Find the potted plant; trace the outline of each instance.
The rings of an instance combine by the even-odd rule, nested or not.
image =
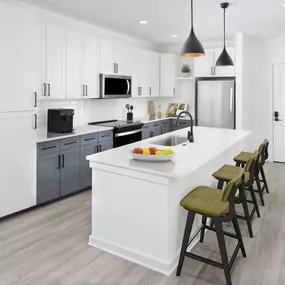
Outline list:
[[[189,76],[191,72],[191,70],[189,66],[190,65],[184,64],[182,67],[181,71],[184,77],[185,76]]]

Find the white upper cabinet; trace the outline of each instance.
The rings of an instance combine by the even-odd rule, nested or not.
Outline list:
[[[65,28],[51,24],[43,24],[42,33],[42,96],[46,98],[55,99],[64,99],[66,96],[65,80],[66,76],[65,72],[66,68],[65,64],[66,62],[65,58],[66,54],[66,32]]]
[[[214,69],[214,76],[221,77],[227,77],[235,76],[235,66],[228,66],[220,67],[216,66]],[[229,47],[228,46],[227,51],[234,63],[235,63],[235,48]],[[214,63],[215,65],[217,61],[223,50],[222,48],[220,49],[215,49],[214,52]]]
[[[220,49],[209,49],[205,50],[206,55],[202,57],[196,58],[195,57],[195,62],[194,71],[195,77],[226,77],[235,76],[235,66],[219,67],[215,66],[218,59],[223,49],[219,48]],[[228,46],[227,50],[233,61],[234,63],[235,61],[235,49]]]
[[[118,43],[111,41],[106,40],[102,40],[101,43],[101,73],[106,74],[130,75],[131,75],[132,67],[132,50],[129,46]]]
[[[194,73],[195,77],[208,77],[213,76],[214,57],[214,50],[208,49],[206,50],[205,51],[205,56],[199,57],[194,59]]]
[[[19,111],[33,110],[35,105],[35,92],[41,92],[37,83],[40,79],[40,45],[41,41],[40,26],[36,14],[32,11],[17,5],[1,1],[0,4],[0,76],[1,80],[0,89],[0,112]]]
[[[66,92],[67,98],[82,98],[85,94],[85,87],[83,82],[84,76],[84,71],[85,49],[85,38],[84,34],[74,31],[68,29],[66,37]]]
[[[171,97],[176,95],[176,78],[178,73],[179,63],[179,56],[174,54],[169,54],[164,53],[160,54],[160,96],[165,97]]]
[[[159,84],[160,76],[160,57],[159,53],[151,51],[147,51],[147,71],[145,75],[147,77],[148,85],[148,95],[151,97],[156,97],[160,95],[160,88]]]
[[[100,97],[99,78],[99,39],[96,38],[90,35],[86,35],[88,36],[85,36],[85,50],[84,81],[84,85],[86,85],[85,96],[85,98],[98,98]]]

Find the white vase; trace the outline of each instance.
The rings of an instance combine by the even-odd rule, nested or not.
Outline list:
[[[182,71],[182,76],[185,77],[189,77],[190,75],[190,73],[183,73]]]

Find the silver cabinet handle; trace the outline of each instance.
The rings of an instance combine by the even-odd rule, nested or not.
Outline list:
[[[47,88],[48,90],[47,96],[50,96],[51,94],[51,90],[49,82],[47,85],[49,87]]]
[[[85,90],[84,86],[86,85],[82,85],[82,90],[81,88],[82,96],[85,96]]]
[[[119,64],[117,62],[116,66],[117,64],[117,72],[115,73],[119,73]]]
[[[141,96],[141,87],[138,87],[138,96]]]
[[[213,67],[211,65],[211,75],[213,75]]]
[[[85,85],[85,95],[87,98],[88,94],[88,85]]]
[[[37,107],[37,92],[34,92],[34,107]]]
[[[151,97],[152,93],[152,89],[153,88],[149,87],[149,94]]]
[[[175,86],[173,89],[173,95],[175,95],[176,91]]]
[[[34,114],[34,124],[33,128],[36,129],[37,129],[37,114]]]
[[[114,69],[114,73],[116,73],[116,63],[113,64]]]
[[[42,95],[45,96],[46,96],[46,83],[43,83],[42,86]]]
[[[127,90],[126,94],[128,95],[130,92],[130,83],[128,79],[126,79],[127,86]]]

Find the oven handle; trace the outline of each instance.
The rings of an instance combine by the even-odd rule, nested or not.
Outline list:
[[[142,132],[142,129],[138,129],[140,130],[128,131],[130,132],[119,133],[115,134],[115,137],[119,137],[126,136]]]

